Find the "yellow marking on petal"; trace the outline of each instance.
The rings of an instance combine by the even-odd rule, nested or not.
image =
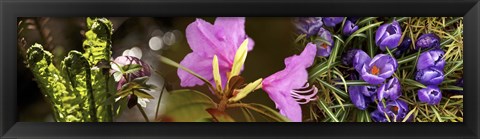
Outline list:
[[[213,71],[213,75],[215,83],[217,90],[218,91],[221,93],[222,87],[222,82],[220,74],[219,69],[218,59],[216,55],[215,54],[212,61]]]
[[[237,93],[227,101],[231,102],[235,102],[238,101],[243,98],[247,96],[249,93],[254,91],[262,87],[262,83],[263,79],[261,78],[255,81],[251,83],[250,83],[244,87],[245,88],[239,90],[238,93]]]
[[[242,66],[243,66],[247,56],[247,54],[248,48],[247,50],[248,43],[248,39],[245,39],[240,46],[237,51],[235,55],[234,61],[233,62],[232,69],[229,76],[229,79],[234,76],[240,75],[238,74],[240,73]]]

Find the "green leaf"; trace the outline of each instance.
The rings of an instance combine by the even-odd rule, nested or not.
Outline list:
[[[215,108],[210,108],[205,110],[213,117],[214,121],[219,122],[235,122],[235,120],[229,115],[225,112],[223,111],[221,111]]]
[[[133,94],[141,98],[154,99],[154,97],[148,93],[142,90],[136,89],[134,91],[133,89]]]
[[[345,42],[344,46],[348,45],[351,40],[355,37],[362,36],[362,37],[366,37],[366,35],[357,35],[371,28],[376,27],[383,23],[384,22],[376,22],[378,23],[371,24],[363,27],[359,29],[353,33],[352,32],[351,36],[349,36]]]
[[[317,81],[325,86],[330,89],[344,99],[348,99],[349,97],[349,95],[345,92],[339,89],[324,81],[319,79],[317,79]]]
[[[325,61],[325,62],[318,64],[317,64],[310,70],[308,76],[309,74],[309,80],[312,80],[320,76],[328,71],[328,61]],[[335,61],[335,62],[331,64],[331,66],[335,66],[341,63],[337,61]]]
[[[345,82],[341,81],[343,82],[335,82],[334,85],[341,85],[356,86],[363,86],[370,85],[370,84],[362,80],[346,80]]]
[[[329,119],[330,118],[335,122],[339,122],[339,121],[331,111],[325,104],[321,99],[317,99],[317,104],[318,108],[323,109],[326,113],[328,117],[329,115]]]
[[[250,92],[252,92],[257,89],[261,88],[261,84],[263,79],[261,78],[257,80],[251,83],[250,83],[245,87],[238,92],[240,93],[235,94],[231,99],[230,97],[229,102],[234,102],[238,101],[243,98],[247,96]]]
[[[376,47],[374,39],[375,36],[373,34],[373,28],[369,28],[367,31],[367,39],[368,53],[370,57],[374,57],[375,56],[374,52],[375,54],[375,45]],[[368,21],[368,25],[372,24],[371,23],[371,21]]]
[[[235,107],[243,107],[251,110],[261,114],[267,117],[278,122],[290,122],[290,120],[284,116],[282,115],[278,112],[266,106],[261,104],[251,103],[247,104],[243,103],[237,103],[235,104],[231,104],[230,107],[232,106]]]
[[[368,17],[366,18],[365,18],[357,23],[358,26],[361,26],[368,23],[369,22],[370,22],[376,19],[377,18],[379,17]]]
[[[463,60],[461,60],[456,63],[458,64],[456,64],[451,68],[444,74],[444,77],[446,77],[451,73],[455,71],[463,65]]]
[[[141,65],[137,64],[128,64],[130,65],[126,65],[122,67],[123,71],[125,71],[124,74],[127,74],[136,72],[142,69],[143,67]]]
[[[213,118],[205,109],[212,108],[216,108],[216,104],[207,96],[201,92],[193,90],[184,89],[182,90],[174,90],[165,95],[164,103],[165,107],[165,113],[160,117],[162,121],[186,122],[199,121],[206,118]]]

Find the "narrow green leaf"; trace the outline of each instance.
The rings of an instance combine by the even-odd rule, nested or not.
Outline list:
[[[214,121],[219,122],[235,122],[235,120],[229,115],[224,111],[221,111],[215,108],[210,108],[205,110],[213,117]]]
[[[348,45],[351,40],[355,37],[358,37],[357,33],[358,34],[359,34],[371,28],[376,27],[383,23],[384,22],[376,22],[378,23],[371,24],[363,27],[359,29],[353,33],[351,34],[353,35],[349,36],[345,42],[344,46]]]
[[[461,60],[456,63],[458,64],[456,64],[451,68],[444,74],[444,77],[446,77],[451,73],[455,71],[460,67],[463,65],[463,60]]]
[[[355,86],[361,86],[370,85],[370,84],[362,80],[346,80],[345,82],[341,81],[343,82],[335,82],[334,85],[340,85]]]
[[[319,108],[324,110],[327,114],[329,117],[330,118],[335,122],[339,122],[339,121],[331,111],[325,104],[321,99],[317,99],[318,104],[317,102]]]
[[[330,89],[337,94],[339,94],[339,97],[340,95],[343,99],[347,99],[349,96],[347,93],[339,89],[324,81],[319,79],[317,79],[317,81],[325,86]]]

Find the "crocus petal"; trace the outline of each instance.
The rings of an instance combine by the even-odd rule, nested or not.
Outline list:
[[[426,103],[430,105],[435,105],[439,104],[442,96],[441,93],[440,89],[436,86],[427,86],[427,88],[425,88],[418,90],[418,97],[420,101]]]
[[[392,78],[387,82],[380,86],[380,87],[377,94],[378,95],[378,99],[381,100],[385,98],[392,100],[394,100],[400,97],[401,91],[401,87],[399,82],[397,78]]]
[[[349,96],[352,102],[358,109],[365,110],[367,107],[367,105],[365,97],[362,92],[363,90],[363,86],[350,86],[348,90],[349,92]]]
[[[355,55],[353,59],[353,62],[352,63],[357,72],[361,73],[361,72],[363,65],[364,64],[370,62],[371,58],[368,55],[368,54],[361,50],[357,50]]]
[[[385,34],[387,27],[390,25],[388,24],[384,24],[380,26],[377,30],[375,34],[375,41],[377,46],[380,46],[380,41],[383,37],[383,36],[387,34]]]
[[[425,69],[417,71],[416,77],[415,79],[421,83],[425,85],[439,85],[444,80],[443,71],[441,71],[435,68],[429,68]]]
[[[446,62],[445,61],[444,57],[443,59],[444,53],[444,51],[440,49],[434,49],[436,50],[432,50],[421,53],[418,59],[417,70],[422,70],[431,67],[436,68],[440,70],[443,70]]]
[[[300,55],[296,55],[286,58],[284,62],[286,66],[284,70],[275,73],[269,76],[262,81],[262,88],[269,96],[275,103],[281,114],[285,116],[293,121],[301,121],[301,109],[298,102],[295,101],[292,96],[292,90],[302,88],[307,81],[308,77],[308,73],[306,69],[312,65],[315,57],[316,51],[316,47],[313,43],[308,43],[304,50]]]
[[[344,17],[325,17],[322,19],[325,26],[329,27],[333,27],[337,25],[338,23],[342,22]]]
[[[380,44],[380,49],[383,51],[385,51],[387,46],[390,50],[391,50],[395,48],[399,45],[398,43],[400,42],[401,38],[401,34],[395,34],[391,35],[383,39],[383,40]]]
[[[361,75],[362,79],[372,85],[377,85],[383,83],[386,79],[387,78],[383,78],[372,74],[368,72],[367,71],[367,67],[365,63],[361,70]]]

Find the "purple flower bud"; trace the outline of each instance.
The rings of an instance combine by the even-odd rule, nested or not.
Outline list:
[[[421,53],[418,59],[417,70],[420,70],[432,67],[437,69],[439,70],[443,70],[446,62],[445,63],[444,55],[444,51],[440,49],[436,49],[432,50]]]
[[[353,60],[358,50],[359,52],[359,49],[358,49],[351,49],[349,50],[342,55],[342,64],[343,64],[347,66],[351,66],[353,64]]]
[[[444,79],[443,72],[435,68],[428,68],[417,71],[417,73],[415,79],[419,82],[425,85],[437,85],[441,84]]]
[[[395,99],[397,100],[390,100],[386,101],[385,107],[380,101],[379,103],[376,111],[379,111],[375,113],[375,119],[373,116],[372,119],[377,122],[383,121],[381,120],[383,119],[379,116],[383,114],[383,118],[387,118],[385,116],[385,112],[391,121],[392,122],[401,122],[406,116],[409,111],[407,103],[399,99]],[[411,121],[413,117],[409,116],[407,121]],[[374,114],[371,115],[374,116]]]
[[[362,67],[361,70],[360,74],[361,74],[363,80],[369,83],[369,84],[376,85],[383,83],[386,79],[387,78],[391,77],[396,70],[398,65],[397,61],[392,57],[390,55],[382,54],[377,54],[373,59],[368,62],[365,62]]]
[[[371,60],[371,59],[367,53],[366,53],[362,50],[357,50],[354,55],[354,57],[352,63],[353,67],[355,68],[358,73],[362,73],[361,72],[363,66],[366,62],[370,62]]]
[[[442,97],[442,94],[440,90],[437,86],[427,86],[427,88],[425,88],[418,90],[418,97],[420,101],[426,103],[430,105],[435,105],[439,104],[440,101]]]
[[[376,90],[377,92],[377,87],[375,86],[349,86],[349,88],[348,90],[350,98],[353,104],[358,108],[362,110],[365,110],[368,106],[369,103],[373,102],[371,98],[371,97],[375,96]]]
[[[151,72],[150,65],[149,65],[138,58],[137,57],[127,56],[119,56],[114,60],[115,64],[112,64],[112,66],[111,73],[118,72],[120,72],[120,68],[135,64],[142,66],[142,69],[139,70],[132,73],[128,73],[126,76],[127,78],[128,76],[128,80],[132,80],[137,78],[147,76],[151,76]],[[127,79],[125,79],[125,75],[124,77],[123,75],[118,82],[117,89],[121,89],[122,85],[127,83]]]
[[[378,96],[378,100],[381,100],[385,98],[387,99],[394,100],[399,98],[401,94],[401,86],[397,78],[394,77],[387,82],[380,86],[380,87],[377,94]]]
[[[317,34],[318,30],[319,31],[323,24],[322,19],[321,17],[300,17],[294,19],[295,25],[297,29],[299,32],[307,35],[307,37]]]
[[[345,17],[323,17],[323,22],[325,26],[329,27],[333,27],[337,25],[337,24],[342,22],[344,18]]]
[[[368,100],[366,96],[363,95],[364,87],[365,86],[349,86],[348,93],[349,91],[349,96],[352,102],[357,108],[361,110],[365,110],[368,106],[367,100]]]
[[[378,110],[373,111],[371,114],[371,119],[375,122],[388,122],[387,117],[386,119],[385,114],[377,109]]]
[[[315,55],[319,56],[326,57],[330,55],[333,44],[334,44],[333,39],[331,33],[327,30],[323,29],[325,28],[320,28],[318,32],[318,36],[323,40],[323,41],[321,41],[320,41],[316,44],[317,48],[317,54]],[[328,43],[324,42],[322,42],[324,41],[328,41]],[[329,42],[331,44],[328,44]]]
[[[396,51],[392,53],[397,57],[400,57],[403,53],[407,52],[407,51],[412,43],[412,42],[411,38],[407,37],[404,37],[404,38],[401,44],[398,46]]]
[[[432,33],[427,33],[429,34],[424,34],[419,37],[416,42],[416,49],[423,48],[421,49],[432,48],[439,48],[440,44],[440,39],[436,34]]]
[[[342,34],[343,32],[343,35],[349,36],[353,33],[358,30],[359,27],[352,22],[353,21],[347,20],[344,26],[343,30]]]
[[[379,27],[376,32],[375,37],[375,41],[377,46],[383,51],[385,51],[387,46],[390,49],[392,49],[396,48],[399,44],[402,34],[402,30],[398,22],[396,21],[391,22],[393,23],[388,24],[384,24]]]

